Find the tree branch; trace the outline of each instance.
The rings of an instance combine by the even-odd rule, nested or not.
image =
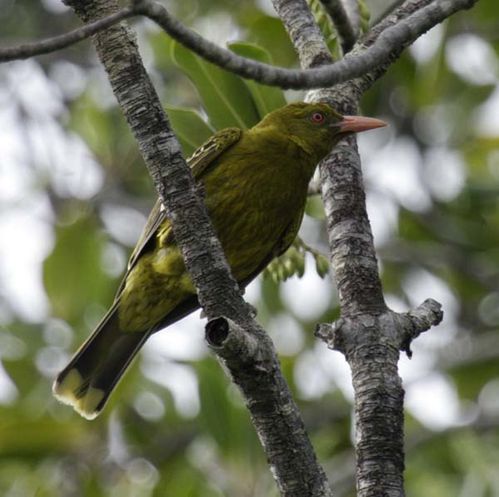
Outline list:
[[[326,64],[331,64],[333,60],[322,33],[315,20],[308,5],[305,0],[272,0],[273,5],[276,12],[282,21],[299,56],[301,67],[307,69]]]
[[[81,27],[59,36],[57,36],[34,42],[22,44],[11,47],[0,48],[0,62],[6,62],[14,60],[26,59],[32,57],[49,53],[68,47],[93,35],[125,19],[137,15],[132,7],[126,7],[116,12],[99,20],[87,24]]]
[[[341,317],[333,326],[321,325],[316,332],[330,347],[343,352],[350,366],[355,394],[355,445],[357,461],[356,482],[358,497],[373,497],[381,495],[403,496],[404,453],[403,448],[403,390],[397,367],[400,349],[411,355],[410,342],[422,332],[442,321],[441,305],[431,299],[407,314],[398,314],[388,309],[384,301],[370,226],[366,210],[361,167],[355,137],[351,136],[338,145],[330,156],[323,161],[320,168],[323,200],[326,212],[332,264],[339,293]],[[343,113],[355,113],[360,97],[400,54],[406,45],[393,45],[390,57],[359,78],[332,88],[309,92],[306,99],[327,101]],[[361,56],[369,51],[367,47],[379,46],[390,38],[386,35],[402,28],[411,32],[414,21],[422,19],[438,2],[425,6],[428,0],[412,0],[372,30],[355,48],[353,54]]]
[[[343,53],[346,53],[350,51],[354,45],[357,39],[358,33],[350,19],[343,3],[342,0],[320,0],[334,24],[341,38],[342,42]]]
[[[179,146],[153,87],[144,69],[132,34],[126,25],[120,24],[98,34],[94,40],[98,54],[107,72],[113,90],[140,148],[150,174],[171,221],[176,240],[182,251],[187,268],[197,288],[199,300],[209,318],[227,316],[219,319],[235,324],[238,334],[227,333],[229,338],[213,348],[227,367],[233,379],[241,389],[281,493],[288,497],[330,497],[330,492],[323,470],[318,464],[298,411],[283,377],[272,343],[263,329],[253,321],[249,307],[241,297],[237,284],[230,274],[220,243],[216,237],[204,207],[196,195],[193,180],[189,169],[181,155]],[[108,0],[67,0],[84,22],[92,21],[117,9],[116,2]],[[224,352],[235,344],[243,350],[249,342],[259,354],[246,354],[244,364]],[[208,333],[208,337],[221,336],[216,334]]]
[[[457,11],[472,7],[477,0],[437,0],[403,20],[379,33],[375,32],[375,40],[367,49],[348,54],[345,58],[335,63],[304,71],[281,68],[244,58],[220,47],[187,28],[171,16],[162,5],[146,0],[134,3],[131,12],[127,10],[122,17],[142,14],[159,24],[168,34],[188,48],[207,60],[242,77],[254,80],[264,84],[281,87],[285,89],[307,89],[327,87],[362,76],[367,72],[392,62],[403,50],[419,36]],[[69,42],[64,35],[42,42],[48,45],[41,49],[37,43],[24,45],[18,53],[17,47],[0,48],[0,62],[37,55],[63,47],[87,37],[93,32],[94,27],[90,32],[81,31],[72,32]],[[321,48],[321,54],[315,57],[307,55],[307,60],[303,62],[316,64],[325,57]],[[118,13],[114,12],[117,16],[113,21],[117,23]],[[290,19],[289,26],[294,22]]]
[[[188,48],[207,60],[242,77],[254,80],[264,84],[281,87],[285,89],[298,89],[328,87],[340,82],[357,77],[393,59],[392,51],[394,46],[401,51],[419,36],[458,10],[471,7],[478,0],[438,0],[381,33],[370,47],[361,53],[349,55],[336,63],[305,71],[297,71],[275,67],[240,57],[227,50],[221,48],[188,29],[171,17],[161,5],[145,0],[137,5],[137,11],[155,21],[171,36]],[[290,25],[295,22],[291,19],[284,24]],[[303,28],[308,29],[308,22]]]
[[[405,335],[385,305],[369,221],[367,216],[360,163],[356,142],[353,136],[340,145],[321,165],[322,194],[326,212],[332,264],[338,288],[342,318],[326,334],[322,326],[319,336],[329,344],[342,351],[351,369],[355,396],[355,416],[357,469],[356,478],[358,497],[383,495],[404,496],[403,475],[404,465],[403,442],[403,391],[397,368],[401,336]],[[343,109],[356,107],[356,102],[350,99],[344,101],[337,92],[330,98]]]
[[[320,479],[316,475],[317,462],[315,453],[310,449],[303,422],[295,405],[288,393],[288,387],[280,371],[267,335],[256,338],[234,322],[222,317],[209,320],[206,329],[206,338],[213,351],[222,358],[234,381],[244,393],[248,409],[270,463],[272,472],[278,472],[277,483],[282,496],[299,497],[333,497],[322,469]],[[286,454],[293,450],[296,454]]]

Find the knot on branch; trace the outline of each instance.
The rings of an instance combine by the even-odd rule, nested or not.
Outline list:
[[[229,334],[229,322],[226,318],[222,317],[218,317],[208,321],[208,322],[205,328],[205,336],[207,341],[210,346],[218,348],[222,347]]]
[[[216,354],[234,367],[245,365],[246,368],[249,364],[259,370],[267,370],[273,355],[270,340],[264,332],[255,334],[254,330],[247,330],[225,316],[219,316],[208,321],[205,327],[205,338],[209,346]]]
[[[350,352],[360,347],[376,344],[393,347],[406,353],[410,359],[412,352],[410,347],[413,340],[433,326],[437,325],[442,321],[443,315],[441,304],[432,299],[427,299],[418,307],[405,313],[398,313],[389,309],[379,314],[364,313],[349,317],[341,317],[332,324],[323,323],[318,325],[315,332],[316,336],[325,342],[330,349],[340,351],[346,355]]]
[[[420,306],[406,313],[393,313],[398,320],[401,333],[401,337],[400,350],[405,351],[408,357],[412,358],[412,352],[410,346],[413,340],[433,326],[439,325],[443,318],[443,312],[441,304],[432,299],[426,299]]]

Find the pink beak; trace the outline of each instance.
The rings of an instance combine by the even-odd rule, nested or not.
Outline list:
[[[359,132],[382,127],[387,126],[387,123],[383,121],[378,119],[361,116],[343,116],[343,119],[335,124],[341,134],[342,133]]]

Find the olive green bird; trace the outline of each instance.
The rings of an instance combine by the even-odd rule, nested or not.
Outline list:
[[[295,239],[303,216],[308,186],[317,164],[345,134],[384,126],[383,121],[357,116],[342,116],[327,104],[294,103],[270,113],[250,130],[230,128],[219,131],[197,150],[188,161],[196,182],[203,193],[205,204],[235,278],[243,288],[262,271],[271,260],[284,252]],[[131,256],[126,273],[111,307],[95,330],[56,379],[52,390],[58,399],[70,405],[85,418],[92,419],[99,414],[116,384],[148,337],[153,333],[173,323],[199,307],[195,288],[189,276],[162,205],[158,200],[153,208],[143,232]]]

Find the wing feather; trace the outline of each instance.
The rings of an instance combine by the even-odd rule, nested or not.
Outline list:
[[[188,164],[191,168],[193,176],[196,181],[200,179],[210,168],[210,167],[219,156],[240,140],[242,134],[242,130],[234,127],[221,130],[216,133],[195,151],[187,161]],[[167,218],[164,207],[159,198],[154,205],[147,220],[146,224],[132,253],[129,259],[126,272],[120,285],[115,298],[118,299],[123,289],[127,276],[136,263],[138,259],[154,245],[155,235],[160,226],[164,224]],[[162,238],[166,232],[172,229],[168,226],[163,226]]]

